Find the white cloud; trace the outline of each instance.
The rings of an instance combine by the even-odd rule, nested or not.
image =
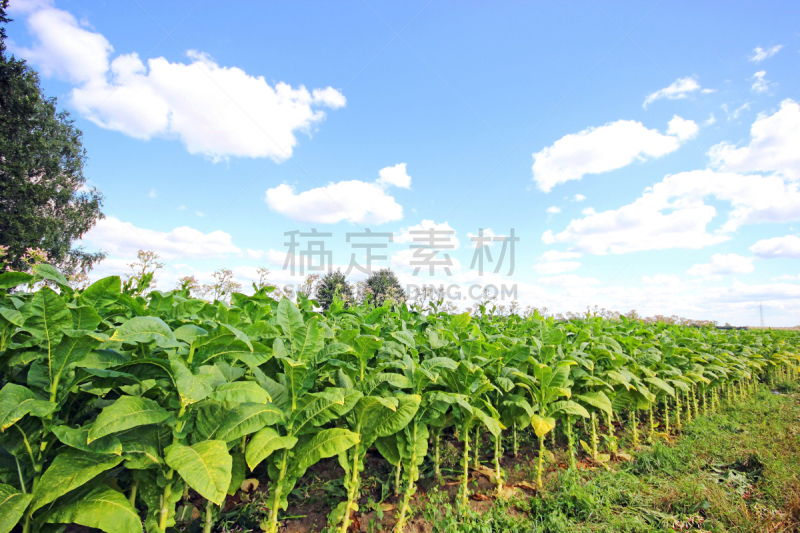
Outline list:
[[[379,175],[378,183],[382,184],[391,185],[402,188],[410,189],[411,181],[411,177],[407,174],[406,167],[406,163],[401,163],[391,167],[387,167],[380,170]]]
[[[157,193],[156,189],[151,189],[149,193],[149,197],[152,198],[156,198],[158,195],[158,191]]]
[[[714,125],[712,124],[716,123],[716,119],[713,113],[711,113],[709,117],[704,123],[705,126]]]
[[[753,82],[751,89],[753,92],[760,93],[767,92],[770,86],[770,82],[765,79],[766,71],[762,70],[763,71],[756,72],[751,79]]]
[[[296,221],[331,224],[346,220],[359,224],[379,224],[402,219],[404,210],[380,184],[351,180],[336,183],[302,192],[297,194],[292,186],[285,184],[267,190],[265,200],[270,208]]]
[[[599,174],[627,166],[635,161],[659,157],[677,150],[680,145],[680,140],[677,136],[660,134],[657,130],[647,129],[642,123],[631,120],[620,120],[597,128],[589,128],[578,133],[566,135],[534,155],[533,178],[541,190],[548,192],[556,185],[572,180],[579,180],[586,174]]]
[[[796,281],[800,280],[800,275],[780,275],[782,276],[777,276],[772,278],[771,277],[772,281]]]
[[[253,77],[237,67],[221,67],[205,54],[189,50],[187,63],[173,63],[163,57],[151,58],[144,64],[136,53],[122,54],[109,62],[113,48],[103,35],[82,27],[69,12],[45,6],[28,17],[28,27],[36,42],[32,48],[19,50],[18,54],[35,64],[44,75],[57,77],[76,84],[68,97],[79,113],[101,127],[118,131],[135,138],[145,140],[155,137],[179,138],[191,154],[202,154],[216,160],[232,156],[257,158],[268,157],[280,161],[290,157],[297,142],[296,131],[309,132],[325,118],[324,106],[334,109],[345,105],[345,97],[331,87],[309,91],[303,86],[294,88],[284,82],[270,86],[263,77]]]
[[[582,218],[572,220],[565,230],[556,234],[549,230],[541,238],[547,244],[559,242],[572,243],[575,250],[593,254],[624,253],[643,250],[681,248],[695,249],[729,240],[728,234],[742,225],[768,222],[777,223],[800,219],[800,194],[796,183],[783,183],[780,179],[730,173],[716,173],[710,170],[697,170],[668,176],[654,186],[646,189],[643,195],[632,203],[613,210],[589,214]],[[717,214],[716,207],[704,203],[704,198],[709,196],[732,205],[727,220],[714,235],[705,228]]]
[[[651,276],[645,275],[642,278],[642,283],[650,285],[667,286],[675,286],[681,284],[681,280],[678,276],[674,275],[660,274],[656,274]]]
[[[577,194],[575,195],[574,196],[574,201],[578,202],[582,201],[586,199],[586,196],[585,196],[581,194]]]
[[[800,179],[800,117],[800,104],[790,99],[786,99],[781,104],[780,109],[771,115],[760,115],[751,126],[751,142],[746,146],[739,148],[732,144],[723,142],[712,147],[709,152],[712,167],[731,172],[749,172],[754,171],[773,172],[792,180]]]
[[[205,212],[197,211],[195,213],[197,216],[202,218],[206,216]]]
[[[750,249],[757,258],[783,258],[800,259],[800,238],[792,235],[779,237],[761,240],[755,243]]]
[[[575,271],[581,266],[581,263],[576,261],[554,261],[552,262],[547,262],[534,265],[534,269],[540,274],[547,275],[558,274]]]
[[[187,209],[187,206],[185,205],[180,205],[176,210],[183,211]]]
[[[782,49],[783,45],[778,45],[765,49],[760,47],[756,47],[753,51],[753,55],[748,60],[752,62],[758,63],[774,55]]]
[[[165,232],[137,227],[113,217],[108,217],[98,221],[97,225],[87,232],[82,239],[82,243],[107,252],[112,256],[134,256],[139,249],[153,250],[165,259],[179,254],[193,258],[213,258],[228,254],[240,253],[240,249],[232,243],[231,235],[219,230],[207,233],[185,226],[176,228],[169,232]]]
[[[596,212],[596,210],[592,207],[587,207],[582,210],[582,214],[586,216],[595,214]]]
[[[667,133],[670,135],[674,135],[678,137],[678,139],[682,141],[691,139],[695,137],[699,129],[698,125],[694,121],[685,119],[675,114],[670,121],[669,120]]]
[[[596,285],[600,283],[599,279],[583,277],[572,274],[568,274],[564,275],[552,276],[539,278],[537,282],[541,285],[570,288],[579,287],[584,287],[592,285]]]
[[[545,252],[540,257],[541,260],[549,262],[573,259],[576,259],[582,256],[582,254],[578,252],[562,252],[555,250],[549,250]]]
[[[551,214],[557,214],[561,212],[561,209],[556,206],[552,206],[546,209],[546,213]]]
[[[86,83],[104,79],[109,67],[108,58],[114,48],[103,35],[83,29],[70,13],[39,4],[27,20],[28,30],[39,40],[33,48],[13,48],[16,54],[35,64],[42,75],[49,77],[57,77],[73,83]]]
[[[687,274],[695,276],[701,276],[707,278],[714,278],[722,275],[741,274],[746,274],[752,272],[755,268],[752,263],[753,259],[741,256],[733,253],[729,254],[718,254],[712,255],[710,263],[696,264],[687,270]]]
[[[394,243],[426,244],[419,240],[427,237],[423,234],[412,234],[411,231],[416,232],[434,229],[436,233],[437,244],[440,243],[444,246],[449,246],[451,250],[460,248],[460,241],[456,236],[456,232],[446,221],[442,223],[438,224],[431,220],[427,219],[423,219],[420,224],[412,225],[407,228],[400,228],[395,234],[394,239]],[[484,236],[488,235],[492,230],[484,230]],[[447,239],[447,241],[438,241],[438,239]]]
[[[662,98],[673,99],[682,99],[686,98],[693,92],[701,88],[696,79],[689,77],[685,77],[677,80],[667,87],[659,90],[649,95],[643,103],[644,109],[651,103]]]
[[[403,209],[386,190],[391,186],[410,188],[412,178],[407,174],[405,162],[381,169],[377,180],[371,183],[358,180],[344,181],[313,189],[297,194],[292,186],[285,184],[267,190],[265,200],[270,208],[287,216],[295,221],[324,223],[331,224],[346,220],[356,223],[377,224],[403,219]]]

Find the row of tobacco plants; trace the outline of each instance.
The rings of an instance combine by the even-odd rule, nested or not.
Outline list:
[[[746,394],[760,379],[797,379],[799,336],[790,331],[728,331],[592,317],[560,322],[540,317],[453,314],[392,304],[347,307],[337,298],[324,314],[301,293],[297,302],[272,298],[267,286],[250,295],[233,293],[230,303],[194,299],[185,291],[139,293],[139,284],[108,276],[81,290],[73,290],[56,269],[41,263],[30,273],[0,273],[0,531],[53,531],[72,522],[114,533],[163,532],[176,524],[176,510],[198,505],[205,532],[211,531],[224,503],[248,477],[269,478],[269,515],[262,528],[276,533],[291,492],[307,469],[322,459],[336,456],[343,470],[346,495],[328,519],[344,533],[358,507],[365,456],[373,447],[393,467],[402,498],[398,506],[396,531],[404,530],[422,463],[429,460],[438,477],[441,437],[454,435],[464,443],[459,504],[466,507],[472,445],[482,434],[491,434],[498,493],[502,494],[504,476],[499,460],[507,444],[516,452],[519,431],[533,431],[539,440],[538,486],[550,435],[557,426],[569,440],[570,468],[579,452],[602,464],[615,449],[614,421],[625,421],[635,442],[667,431],[731,398]]]

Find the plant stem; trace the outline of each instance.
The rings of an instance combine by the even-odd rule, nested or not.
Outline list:
[[[575,454],[574,440],[573,435],[573,422],[569,416],[567,418],[567,424],[566,431],[567,433],[568,445],[569,465],[570,469],[575,470],[577,469]]]
[[[536,482],[537,488],[541,491],[543,487],[542,478],[543,467],[543,463],[545,447],[545,439],[546,435],[542,435],[539,439],[539,454],[537,464],[537,477]]]
[[[477,424],[475,433],[474,456],[474,460],[473,465],[474,469],[478,469],[480,466],[480,461],[479,454],[480,450],[479,443],[480,428],[481,428],[480,424]]]
[[[286,473],[288,456],[288,450],[284,449],[282,453],[281,467],[280,467],[278,480],[275,481],[273,485],[273,499],[268,533],[277,533],[278,527],[278,510],[280,502],[282,483]]]
[[[494,458],[496,474],[497,482],[497,491],[498,495],[502,493],[503,485],[502,475],[500,465],[500,459],[502,451],[502,430],[495,438],[495,451]]]
[[[596,413],[592,411],[591,418],[591,431],[592,453],[592,459],[597,461],[598,457],[598,445],[597,426]]]
[[[129,498],[131,504],[135,509],[136,500],[138,485],[139,482],[136,480],[134,480],[131,486]]]
[[[342,520],[341,533],[347,533],[350,521],[350,515],[353,503],[357,496],[360,477],[359,474],[359,448],[357,444],[353,450],[353,459],[350,487],[348,491],[348,498]]]
[[[207,499],[205,514],[204,533],[211,533],[213,524],[213,510],[212,506],[215,504],[211,501]]]
[[[468,502],[468,486],[467,486],[469,474],[469,429],[468,426],[464,428],[464,436],[463,465],[463,469],[461,502],[464,510],[466,510]]]

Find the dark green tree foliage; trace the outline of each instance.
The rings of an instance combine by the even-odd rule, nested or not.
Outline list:
[[[345,276],[339,269],[325,274],[320,280],[316,292],[316,299],[322,308],[327,311],[333,301],[335,296],[346,302],[352,301],[352,289]]]
[[[22,61],[5,52],[5,26],[10,20],[6,15],[8,0],[0,0],[0,245],[8,246],[8,262],[12,269],[23,269],[25,265],[21,259],[27,248],[41,248],[47,252],[51,262],[58,264],[68,273],[85,271],[105,256],[101,253],[88,253],[79,247],[73,248],[72,243],[90,229],[102,215],[100,211],[103,197],[96,189],[87,190],[83,171],[86,155],[81,143],[81,132],[74,127],[74,122],[66,111],[57,111],[55,98],[47,98],[41,91],[37,73]]]
[[[387,298],[397,301],[405,298],[405,294],[398,279],[395,274],[391,269],[387,268],[378,270],[370,275],[365,282],[366,286],[365,288],[369,291],[367,296],[371,296],[373,302],[377,305],[383,305]]]

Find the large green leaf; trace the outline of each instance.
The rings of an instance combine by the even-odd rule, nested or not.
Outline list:
[[[582,394],[576,395],[577,398],[589,405],[605,412],[611,415],[613,412],[611,401],[605,393],[597,391],[599,392],[589,392]]]
[[[226,442],[219,440],[209,440],[200,442],[190,447],[175,443],[167,448],[165,458],[167,465],[174,469],[188,485],[198,492],[203,497],[219,505],[224,501],[231,478],[232,461]]]
[[[29,274],[21,272],[5,272],[0,274],[0,289],[7,289],[15,287],[22,284],[27,283],[34,278]]]
[[[258,464],[268,457],[275,451],[281,449],[292,449],[297,442],[298,438],[291,436],[282,436],[273,428],[268,427],[260,430],[252,437],[247,445],[246,452],[247,463],[251,470],[254,470]]]
[[[123,449],[120,441],[115,435],[109,435],[93,441],[90,444],[87,439],[92,426],[86,426],[79,428],[74,428],[64,425],[57,425],[52,428],[53,432],[61,442],[69,446],[77,449],[96,453],[120,455]]]
[[[643,380],[666,392],[669,395],[675,397],[675,389],[670,385],[661,379],[656,377],[648,377]]]
[[[268,403],[271,399],[267,391],[255,382],[251,381],[234,381],[236,382],[227,383],[217,386],[214,391],[210,396],[214,400],[227,402],[242,403],[246,402],[253,403]]]
[[[324,340],[322,332],[319,327],[317,318],[313,318],[297,330],[293,330],[292,343],[292,349],[293,357],[299,361],[311,361],[322,348],[324,344]]]
[[[73,324],[71,315],[66,305],[59,295],[48,287],[42,287],[34,296],[31,302],[30,315],[26,320],[23,327],[34,336],[45,340],[45,349],[49,352],[61,339],[63,335],[63,330],[72,328]]]
[[[391,465],[396,466],[400,463],[401,458],[398,448],[398,443],[397,434],[376,439],[375,445],[379,452]]]
[[[111,341],[117,341],[129,343],[148,343],[153,341],[160,342],[171,340],[175,340],[174,334],[166,323],[158,317],[146,316],[138,316],[129,320],[116,329],[111,337]]]
[[[99,454],[73,449],[68,449],[58,454],[50,466],[43,474],[33,493],[32,510],[38,509],[76,488],[81,486],[98,475],[114,467],[123,460],[121,456]]]
[[[46,523],[54,523],[77,524],[91,528],[96,528],[109,533],[142,533],[142,522],[136,510],[124,495],[108,486],[100,485],[78,500],[59,507],[54,511],[47,514]]]
[[[36,279],[48,280],[56,282],[62,285],[68,285],[68,281],[61,272],[60,272],[52,265],[45,263],[40,263],[32,267],[32,272]]]
[[[381,409],[373,409],[365,413],[365,419],[362,425],[362,430],[363,446],[368,446],[375,438],[388,436],[400,431],[407,426],[410,421],[414,418],[419,408],[421,400],[421,396],[417,395],[406,395],[398,398],[398,405],[396,410],[392,411],[385,408]]]
[[[26,415],[29,414],[40,417],[46,416],[54,411],[57,404],[41,400],[31,391],[25,387],[19,385],[8,383],[0,391],[0,431],[4,431]]]
[[[90,430],[88,441],[90,443],[105,436],[143,425],[160,423],[170,417],[170,412],[162,408],[157,402],[145,398],[129,396],[122,396],[111,405],[103,409]]]
[[[100,316],[93,307],[84,305],[76,308],[70,308],[70,312],[72,316],[74,329],[81,330],[94,331],[103,319]]]
[[[205,374],[198,375],[194,374],[189,370],[181,357],[173,354],[169,356],[170,366],[175,379],[175,383],[181,400],[182,405],[189,405],[202,400],[209,396],[213,389],[213,376]]]
[[[90,336],[86,335],[82,335],[78,337],[64,336],[59,344],[52,351],[49,363],[49,369],[50,391],[53,398],[55,397],[60,379],[70,368],[87,356],[89,352],[98,346],[101,342]]]
[[[23,516],[33,496],[32,494],[23,494],[13,487],[5,484],[0,484],[0,533],[9,533]]]
[[[359,435],[349,430],[340,428],[333,428],[320,431],[309,440],[297,445],[294,449],[295,462],[291,468],[292,475],[299,477],[303,475],[308,468],[322,459],[331,457],[347,450],[359,442]]]
[[[276,318],[278,324],[281,328],[285,336],[290,339],[294,336],[295,332],[299,332],[303,325],[303,321],[302,316],[298,308],[291,301],[284,297],[280,301],[277,309]]]
[[[104,307],[117,301],[121,292],[121,280],[119,276],[111,276],[98,280],[85,289],[80,295],[79,300],[81,304],[97,308]]]
[[[252,434],[268,425],[272,425],[283,419],[283,412],[273,404],[269,403],[241,403],[232,410],[225,414],[225,418],[212,437],[228,442],[235,441],[246,435]]]

